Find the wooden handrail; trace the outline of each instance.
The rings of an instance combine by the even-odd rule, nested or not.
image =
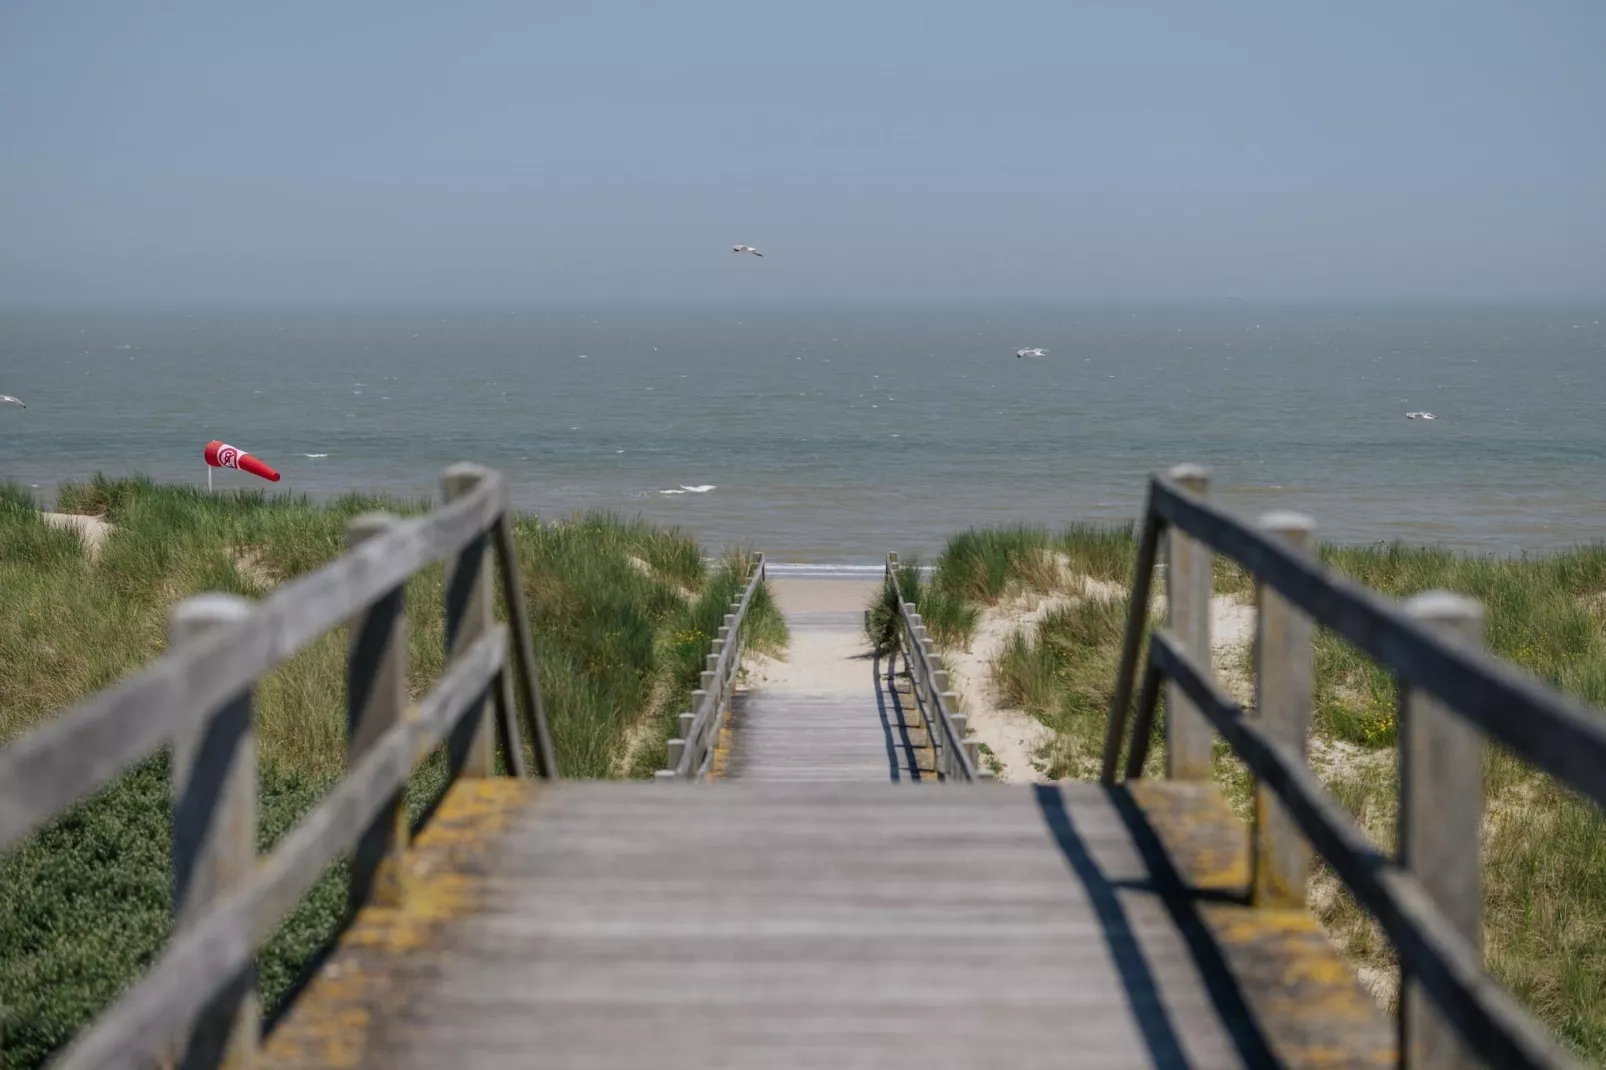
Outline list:
[[[897,553],[889,553],[886,560],[885,581],[894,596],[899,622],[898,643],[911,678],[915,702],[934,750],[935,770],[941,778],[968,782],[991,779],[990,771],[978,770],[979,739],[968,734],[968,717],[954,710],[958,696],[949,689],[948,675],[914,603],[905,601],[898,578],[899,562]]]
[[[1567,696],[1502,661],[1452,644],[1410,620],[1399,606],[1312,557],[1292,551],[1162,477],[1153,478],[1149,508],[1159,521],[1207,543],[1288,599],[1320,624],[1365,652],[1407,684],[1431,694],[1522,757],[1606,809],[1606,714]]]
[[[1207,503],[1205,471],[1188,465],[1151,479],[1124,646],[1107,729],[1102,780],[1115,783],[1148,618],[1150,581],[1163,534],[1167,548],[1168,616],[1175,622],[1181,605],[1190,631],[1165,628],[1150,635],[1124,776],[1142,776],[1161,687],[1167,687],[1168,776],[1209,776],[1172,756],[1174,748],[1198,748],[1196,717],[1209,732],[1219,732],[1256,778],[1251,899],[1257,906],[1303,906],[1305,842],[1322,856],[1394,943],[1401,963],[1401,1065],[1414,1069],[1459,1067],[1481,1059],[1496,1067],[1570,1068],[1578,1065],[1484,969],[1479,943],[1478,835],[1482,812],[1480,741],[1468,730],[1474,725],[1597,803],[1606,802],[1606,717],[1480,651],[1481,606],[1441,591],[1418,596],[1402,606],[1324,566],[1310,551],[1308,517],[1272,513],[1254,528]],[[1375,658],[1399,679],[1401,740],[1400,859],[1391,861],[1375,848],[1305,765],[1305,741],[1312,689],[1311,626],[1324,626]],[[1213,555],[1219,551],[1253,575],[1260,603],[1256,649],[1258,701],[1250,714],[1221,693],[1211,675],[1208,621],[1192,616],[1210,600]]]
[[[1496,1067],[1569,1068],[1580,1066],[1484,971],[1480,951],[1460,934],[1415,876],[1380,852],[1355,825],[1349,813],[1331,797],[1300,755],[1275,739],[1264,725],[1251,722],[1241,707],[1221,692],[1193,656],[1162,628],[1150,636],[1149,676],[1171,678],[1185,691],[1259,782],[1275,792],[1301,831],[1364,908],[1375,917],[1414,974],[1444,1010],[1459,1034],[1486,1060]],[[1158,688],[1146,685],[1143,692],[1154,702]]]
[[[557,775],[536,678],[503,480],[495,471],[459,464],[446,471],[444,507],[408,520],[368,513],[349,522],[347,552],[324,567],[286,583],[260,604],[213,593],[174,606],[170,651],[145,669],[69,710],[0,752],[0,851],[14,844],[59,812],[168,742],[173,742],[175,931],[156,966],[74,1043],[53,1066],[141,1066],[162,1055],[199,1067],[250,1062],[259,1040],[252,955],[335,858],[352,852],[351,906],[397,905],[401,884],[392,878],[408,839],[401,796],[413,769],[435,746],[447,743],[450,777],[495,775],[495,742],[500,738],[508,770],[523,776],[522,742],[514,712],[521,703],[541,776]],[[255,753],[251,700],[257,680],[330,629],[348,625],[348,772],[265,860],[255,855]],[[449,655],[445,673],[410,717],[405,709],[407,637],[403,599],[407,582],[421,567],[447,560],[446,626]],[[513,629],[493,621],[492,562],[499,564]]]
[[[326,869],[384,809],[390,797],[405,784],[414,767],[466,717],[504,669],[507,657],[507,629],[498,624],[462,654],[410,716],[390,729],[262,863],[251,879],[174,937],[152,969],[51,1066],[69,1068],[145,1067],[149,1056],[206,1005],[214,993],[227,987]]]
[[[105,785],[128,765],[151,754],[188,725],[193,724],[329,630],[338,627],[421,569],[454,553],[488,529],[506,510],[506,487],[500,475],[491,472],[473,492],[425,516],[405,520],[320,569],[283,584],[243,619],[220,627],[52,719],[0,751],[0,850],[7,849],[62,809]]]
[[[711,771],[717,739],[728,715],[741,662],[743,629],[753,596],[767,576],[764,554],[758,552],[752,572],[739,600],[733,602],[710,646],[700,680],[700,687],[692,692],[692,710],[679,713],[679,735],[667,741],[667,767],[656,772],[655,778],[661,780],[704,780]]]

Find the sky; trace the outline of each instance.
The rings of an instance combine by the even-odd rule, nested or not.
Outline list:
[[[1599,0],[1354,0],[1339,4],[1202,0],[777,3],[279,2],[6,0],[0,7],[0,304],[577,304],[897,302],[1596,302],[1606,295],[1606,6]],[[762,261],[729,252],[736,242],[760,247]]]

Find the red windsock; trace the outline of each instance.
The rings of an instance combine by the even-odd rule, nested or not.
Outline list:
[[[279,481],[280,474],[265,463],[237,448],[214,439],[205,446],[204,455],[207,464],[214,467],[232,468],[245,471],[273,482]]]

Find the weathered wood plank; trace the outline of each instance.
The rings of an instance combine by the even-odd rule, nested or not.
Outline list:
[[[1316,621],[1364,651],[1401,680],[1440,699],[1523,758],[1548,772],[1606,808],[1606,715],[1559,692],[1501,660],[1462,649],[1414,624],[1397,604],[1318,561],[1271,540],[1185,490],[1157,477],[1151,484],[1151,509],[1164,520],[1213,545],[1217,551],[1238,562]]]
[[[352,621],[349,631],[347,671],[347,707],[348,715],[347,766],[352,767],[405,716],[408,697],[407,666],[409,643],[403,585],[396,586]],[[401,900],[400,863],[408,841],[403,793],[399,788],[358,839],[353,853],[347,902],[353,911],[370,901],[383,905],[397,905]],[[354,548],[391,530],[399,519],[386,513],[367,513],[352,519],[347,526],[348,548]]]
[[[445,632],[448,661],[475,643],[494,626],[491,575],[490,533],[487,529],[466,542],[448,562],[445,580]],[[496,775],[494,730],[488,694],[477,700],[460,730],[449,738],[449,763],[455,774],[468,777],[490,777]],[[457,464],[447,468],[442,481],[444,498],[448,503],[469,495],[493,475],[489,470],[474,464]]]
[[[1145,508],[1139,545],[1129,600],[1126,629],[1107,722],[1101,779],[1107,785],[1114,783],[1121,753],[1127,718],[1139,669],[1138,660],[1147,624],[1153,574],[1158,552],[1160,525],[1152,509]],[[1142,734],[1145,738],[1149,731],[1145,728]]]
[[[1355,826],[1349,814],[1331,798],[1304,762],[1244,717],[1242,709],[1225,696],[1184,647],[1163,630],[1150,637],[1150,657],[1166,676],[1179,684],[1256,777],[1276,793],[1318,854],[1331,866],[1362,907],[1375,917],[1397,950],[1401,960],[1460,1034],[1492,1067],[1571,1069],[1580,1067],[1484,969],[1481,954],[1440,911],[1420,882],[1377,850]]]
[[[541,690],[527,608],[520,576],[517,548],[513,535],[511,514],[505,510],[499,518],[495,531],[496,547],[504,597],[514,644],[515,662],[526,726],[530,739],[537,775],[545,779],[554,779],[559,775]]]
[[[1210,654],[1210,606],[1213,588],[1213,551],[1209,545],[1175,526],[1166,532],[1168,564],[1166,572],[1168,628],[1183,646],[1208,666]],[[1176,779],[1209,779],[1213,769],[1213,734],[1209,721],[1193,707],[1185,691],[1169,680],[1166,685],[1166,742],[1165,759],[1167,776]],[[1202,499],[1208,488],[1207,470],[1195,465],[1181,465],[1170,469],[1169,478]]]
[[[211,908],[247,883],[255,871],[257,768],[251,691],[246,689],[199,722],[189,724],[175,737],[172,758],[174,932],[192,931]],[[260,1017],[253,964],[247,961],[209,997],[175,1047],[181,1066],[198,1068],[250,1066],[257,1048]],[[246,599],[211,593],[184,600],[173,608],[170,619],[170,646],[182,650],[210,633],[245,620],[253,607]]]
[[[1476,728],[1425,692],[1402,686],[1399,715],[1400,749],[1399,826],[1400,862],[1422,888],[1450,926],[1471,948],[1481,953],[1482,916],[1480,835],[1483,816],[1482,761],[1483,744]],[[1409,968],[1403,968],[1400,997],[1401,1063],[1412,1070],[1455,1070],[1475,1063],[1476,1050],[1460,1038],[1451,1022],[1433,1005]],[[1465,649],[1476,650],[1482,643],[1482,608],[1476,601],[1444,592],[1431,592],[1411,598],[1404,606],[1406,614],[1424,628]]]
[[[908,779],[916,764],[903,723],[902,710],[911,700],[895,696],[876,675],[875,659],[850,657],[849,651],[869,651],[863,640],[860,614],[849,611],[790,611],[785,616],[795,644],[790,658],[828,657],[844,668],[851,666],[852,683],[832,683],[828,677],[795,679],[785,685],[773,681],[734,696],[730,717],[730,746],[722,777],[739,780],[839,781]]]
[[[1256,686],[1255,718],[1270,737],[1304,761],[1314,685],[1314,665],[1311,622],[1270,587],[1257,584],[1257,627],[1255,644]],[[1260,784],[1255,785],[1253,834],[1254,858],[1253,902],[1258,906],[1296,908],[1305,906],[1309,850],[1301,833],[1273,791]],[[1314,524],[1310,517],[1293,513],[1271,513],[1261,519],[1260,526],[1273,537],[1281,539],[1296,551],[1308,551]]]
[[[281,585],[248,618],[214,632],[183,651],[174,652],[38,727],[0,752],[0,852],[8,848],[65,807],[106,784],[132,762],[143,757],[266,673],[428,564],[452,553],[491,526],[506,507],[505,482],[494,473],[473,493],[423,517],[407,520],[321,569]]]
[[[670,794],[643,785],[566,782],[546,792],[453,880],[477,909],[457,915],[411,953],[387,955],[381,927],[410,924],[372,914],[331,961],[339,974],[296,1008],[278,1067],[321,1066],[322,1051],[304,1041],[330,1022],[350,1022],[340,1040],[352,1066],[527,1066],[533,1050],[552,1068],[633,1065],[645,1059],[660,1067],[760,1066],[1294,1067],[1374,1065],[1392,1049],[1389,1025],[1341,966],[1314,923],[1291,928],[1288,914],[1231,906],[1213,925],[1230,953],[1259,969],[1241,1022],[1222,1019],[1222,964],[1205,961],[1155,884],[1151,862],[1116,796],[1095,785],[921,791],[884,783],[812,785],[718,782]],[[1300,1013],[1347,985],[1354,998],[1329,1019]]]
[[[282,920],[336,857],[340,856],[387,805],[419,759],[442,740],[507,663],[507,631],[498,624],[456,660],[420,704],[414,717],[404,719],[374,744],[319,805],[292,830],[245,884],[231,891],[170,942],[153,968],[52,1065],[62,1070],[140,1070],[201,1007],[250,963],[256,947],[270,936]]]

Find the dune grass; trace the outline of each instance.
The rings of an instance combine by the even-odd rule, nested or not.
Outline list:
[[[25,489],[0,487],[0,744],[147,662],[165,648],[167,614],[175,601],[210,589],[259,599],[281,581],[319,567],[342,552],[346,521],[371,508],[414,514],[428,504],[352,496],[327,504],[247,493],[217,495],[140,480],[100,480],[61,488],[58,509],[102,516],[115,527],[93,561],[76,534],[46,526]],[[681,533],[611,516],[580,516],[556,524],[519,516],[513,529],[560,772],[565,776],[651,775],[728,602],[750,574],[752,554],[733,550],[710,568],[696,542]],[[165,753],[145,762],[65,814],[0,860],[0,1068],[39,1066],[150,963],[168,936],[170,910],[169,787]],[[266,851],[323,796],[345,766],[345,634],[338,630],[315,642],[261,681],[254,698],[259,754],[259,847]],[[258,956],[264,1003],[271,1007],[342,920],[346,866],[334,865]],[[438,678],[444,663],[442,568],[421,572],[407,585],[411,692],[418,697]],[[753,648],[776,651],[786,642],[784,622],[762,588],[750,612],[747,639]],[[416,820],[444,784],[442,762],[424,763],[408,787],[408,804]]]
[[[941,616],[967,624],[933,632],[941,646],[968,644],[982,612],[1010,599],[1060,599],[1032,628],[1011,635],[991,667],[1001,701],[1026,710],[1054,731],[1040,758],[1049,776],[1091,776],[1100,754],[1127,611],[1125,593],[1088,585],[1087,578],[1128,587],[1137,549],[1132,529],[1078,527],[1058,532],[1024,527],[962,533],[950,540],[920,592],[942,591],[961,604],[942,607]],[[1606,818],[1599,809],[1492,745],[1485,755],[1484,942],[1489,969],[1583,1058],[1606,1066]],[[1606,707],[1606,546],[1591,546],[1542,557],[1493,558],[1395,544],[1358,547],[1322,546],[1320,556],[1353,578],[1399,599],[1427,589],[1447,589],[1473,596],[1485,605],[1488,649],[1596,707]],[[1328,787],[1378,843],[1393,850],[1398,786],[1394,754],[1397,694],[1391,677],[1333,633],[1317,629],[1312,762]],[[1360,911],[1324,865],[1315,865],[1311,902],[1331,936],[1385,1002],[1392,1002],[1396,964],[1379,927]],[[1239,763],[1218,745],[1218,779],[1233,801],[1246,810],[1250,782]],[[1237,565],[1217,560],[1215,592],[1248,602],[1253,582]],[[1238,649],[1218,659],[1218,669],[1252,679],[1252,652]],[[1150,768],[1158,772],[1163,744],[1150,749]],[[1163,736],[1163,708],[1154,732]]]

